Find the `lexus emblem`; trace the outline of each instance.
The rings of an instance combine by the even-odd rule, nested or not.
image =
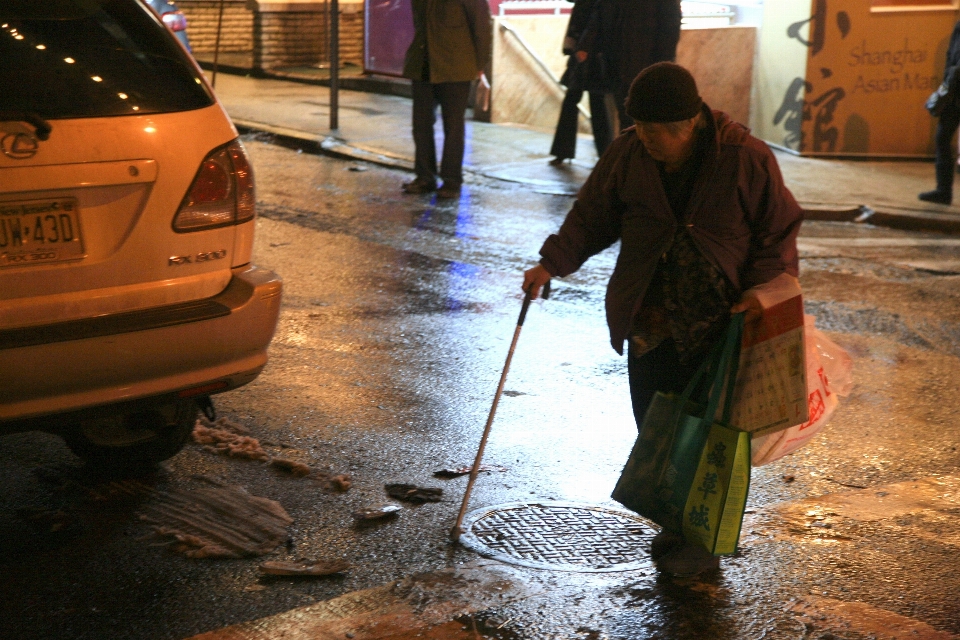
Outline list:
[[[39,147],[39,142],[33,135],[25,133],[11,133],[0,139],[0,148],[6,156],[12,159],[28,159],[34,157],[38,151]]]

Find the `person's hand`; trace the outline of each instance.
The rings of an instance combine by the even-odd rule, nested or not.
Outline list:
[[[746,312],[744,320],[746,325],[759,320],[762,315],[763,307],[760,301],[752,291],[748,290],[741,297],[740,301],[731,307],[731,314]]]
[[[526,271],[525,270],[522,288],[525,293],[532,285],[531,299],[536,299],[539,297],[542,287],[553,277],[541,263],[536,266]]]
[[[585,51],[577,51],[575,54],[577,61],[581,63],[586,61],[588,57],[588,53]]]
[[[479,103],[480,110],[484,112],[488,112],[490,108],[491,87],[483,71],[480,71],[478,75],[477,95],[476,98]]]

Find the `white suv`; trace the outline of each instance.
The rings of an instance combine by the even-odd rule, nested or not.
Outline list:
[[[255,208],[253,175],[238,134],[191,57],[145,4],[137,0],[3,0],[0,4],[0,433],[40,429],[62,435],[72,450],[92,464],[127,468],[150,464],[176,454],[189,436],[199,407],[212,412],[209,396],[251,382],[262,370],[279,313],[282,281],[274,274],[251,264]]]

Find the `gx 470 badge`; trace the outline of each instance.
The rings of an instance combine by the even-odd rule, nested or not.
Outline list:
[[[218,260],[225,258],[227,254],[227,249],[222,249],[217,251],[203,252],[197,253],[196,255],[172,256],[168,258],[168,266],[176,266],[190,264],[196,264]]]

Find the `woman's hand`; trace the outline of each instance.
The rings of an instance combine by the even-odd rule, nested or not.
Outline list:
[[[763,307],[760,301],[751,290],[747,290],[741,297],[740,301],[731,308],[731,314],[746,312],[744,320],[746,325],[759,320],[762,315]]]
[[[537,299],[543,286],[553,277],[542,264],[539,264],[529,270],[525,271],[522,288],[525,293],[531,286],[533,287],[531,299]]]

